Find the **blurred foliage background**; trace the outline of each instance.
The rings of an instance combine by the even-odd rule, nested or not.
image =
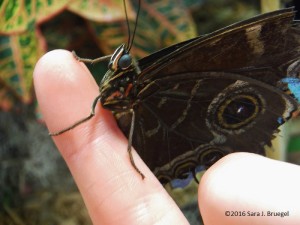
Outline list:
[[[0,4],[0,160],[0,224],[32,225],[41,224],[72,224],[76,225],[91,224],[80,195],[66,166],[55,147],[42,121],[42,117],[39,112],[32,85],[32,75],[35,64],[42,55],[51,50],[60,48],[70,50],[75,50],[80,57],[95,58],[112,53],[121,43],[126,43],[128,36],[124,10],[122,0],[62,0],[42,1],[2,0]],[[134,43],[131,51],[138,59],[162,48],[217,29],[264,12],[294,5],[298,1],[256,0],[230,0],[226,1],[218,0],[142,0],[140,16]],[[170,190],[171,194],[185,213],[191,224],[199,224],[201,221],[195,196],[197,192],[197,185],[192,184],[183,191],[190,195],[182,194],[183,190]],[[290,150],[286,155],[288,160],[299,164],[299,130],[295,120],[286,133],[292,138],[285,142]],[[126,0],[130,25],[132,30],[136,18],[137,0]],[[89,67],[98,83],[107,69],[107,65],[100,63]]]

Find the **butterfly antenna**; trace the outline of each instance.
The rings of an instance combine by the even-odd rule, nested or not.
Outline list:
[[[129,22],[127,10],[126,4],[125,0],[123,0],[123,2],[125,13],[127,26],[128,32],[127,49],[128,48],[129,50],[129,48],[131,37],[130,27]]]
[[[134,28],[133,35],[132,34],[130,45],[128,50],[129,52],[133,44],[134,40],[137,27],[138,23],[139,16],[141,5],[141,0],[139,0],[138,5],[138,7],[136,17]]]
[[[125,13],[127,25],[128,31],[128,38],[127,45],[127,49],[129,52],[133,44],[136,31],[137,27],[138,21],[140,10],[141,0],[139,0],[138,5],[137,13],[135,22],[134,29],[132,36],[131,35],[130,26],[128,16],[126,4],[125,0],[123,0],[123,2]]]

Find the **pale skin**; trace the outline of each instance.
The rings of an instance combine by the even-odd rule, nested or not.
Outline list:
[[[147,225],[160,224],[189,224],[177,206],[152,173],[133,150],[133,155],[136,165],[144,174],[146,178],[142,180],[140,175],[136,172],[130,163],[127,151],[127,140],[119,129],[111,113],[103,108],[99,103],[96,109],[96,114],[92,119],[68,132],[54,137],[54,141],[70,169],[84,200],[94,225],[103,224]],[[249,153],[235,153],[223,158],[209,169],[201,180],[199,187],[199,206],[205,225],[264,224],[300,224],[300,166],[280,162]],[[77,61],[69,51],[57,50],[48,53],[41,58],[37,64],[34,73],[34,85],[40,108],[49,131],[53,132],[63,129],[89,114],[91,105],[94,99],[99,93],[97,84],[84,64]],[[276,216],[225,216],[225,211],[265,212],[270,211],[289,212],[289,216],[283,218]]]

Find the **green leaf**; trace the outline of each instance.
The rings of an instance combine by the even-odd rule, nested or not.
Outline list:
[[[140,58],[162,48],[188,39],[196,36],[196,29],[190,14],[184,4],[178,4],[174,5],[174,0],[158,1],[146,1],[142,1],[134,43],[131,51],[136,57]],[[128,38],[127,29],[127,24],[125,20],[113,23],[101,24],[93,22],[89,23],[97,38],[100,49],[106,54],[111,54],[117,46],[123,43],[127,43]],[[135,22],[135,18],[130,20],[130,26],[131,32],[134,28]]]
[[[88,20],[98,22],[111,22],[119,20],[124,20],[125,16],[123,4],[123,0],[105,0],[101,1],[97,0],[77,0],[72,2],[72,3],[68,5],[68,10],[69,10],[79,15]],[[129,1],[126,1],[126,3],[127,13],[128,17],[132,19],[135,18],[135,13]]]
[[[2,0],[0,3],[0,32],[5,34],[9,34],[21,32],[26,31],[32,22],[33,21],[40,23],[48,19],[53,16],[60,11],[64,9],[71,0],[39,0],[33,1],[25,0],[27,1],[13,0]]]
[[[27,104],[32,101],[32,77],[34,66],[37,61],[45,51],[45,47],[38,31],[39,30],[35,30],[32,23],[27,32],[25,32],[20,35],[0,36],[0,72],[1,70],[0,79],[1,82],[5,88],[3,89],[10,92],[10,94],[2,94],[7,101],[7,96],[14,96],[23,103]],[[2,98],[0,101],[4,101]]]

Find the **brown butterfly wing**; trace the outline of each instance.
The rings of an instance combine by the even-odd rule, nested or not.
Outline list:
[[[286,76],[286,66],[291,64],[292,60],[298,60],[300,55],[300,30],[297,24],[293,23],[294,11],[290,8],[258,16],[242,22],[238,23],[202,37],[196,38],[186,43],[176,45],[154,54],[141,60],[142,73],[139,79],[144,83],[160,78],[169,74],[191,71],[223,71],[238,71],[245,72],[246,75],[273,85],[280,79]],[[164,51],[170,53],[163,56]],[[263,69],[261,74],[259,69]],[[258,75],[254,74],[258,70]]]
[[[286,120],[297,107],[297,103],[276,86],[279,80],[287,75],[287,66],[299,59],[299,31],[291,26],[294,13],[290,8],[254,18],[231,26],[204,37],[196,38],[160,51],[140,61],[140,67],[142,71],[135,84],[138,92],[134,100],[134,109],[136,117],[133,139],[133,145],[145,162],[163,183],[176,178],[183,178],[189,172],[194,170],[197,165],[210,165],[225,154],[236,151],[244,151],[264,154],[263,145],[269,144],[278,126]],[[123,112],[115,114],[120,127],[128,137],[130,127],[131,115]]]

